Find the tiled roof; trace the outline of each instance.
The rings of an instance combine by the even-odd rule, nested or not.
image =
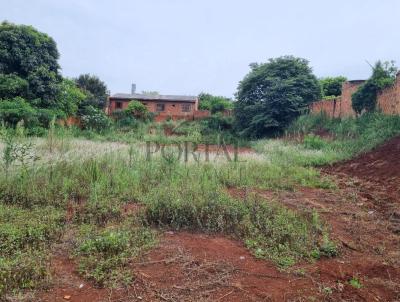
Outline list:
[[[126,100],[146,100],[167,101],[173,101],[190,102],[194,102],[198,99],[197,98],[196,96],[192,96],[172,95],[159,95],[137,94],[130,94],[118,93],[113,95],[109,98],[115,99]]]

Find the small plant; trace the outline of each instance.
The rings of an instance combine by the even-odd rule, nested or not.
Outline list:
[[[320,247],[320,252],[322,256],[329,257],[329,258],[333,257],[338,256],[339,252],[337,247],[335,243],[330,240],[328,234],[324,234],[323,236],[322,243]]]
[[[6,173],[6,178],[9,174],[9,170],[14,163],[19,162],[25,170],[30,159],[31,160],[36,159],[36,157],[33,153],[33,144],[25,138],[24,129],[22,125],[18,124],[16,129],[14,131],[10,129],[2,129],[0,136],[1,140],[4,142],[5,146],[4,146],[1,159],[2,159],[4,169]]]
[[[349,280],[349,284],[353,287],[357,289],[361,289],[363,287],[361,282],[357,277],[353,277],[353,278]]]

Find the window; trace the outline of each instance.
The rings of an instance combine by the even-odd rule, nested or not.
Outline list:
[[[191,112],[191,104],[182,104],[182,112]]]
[[[161,112],[165,111],[165,104],[156,104],[156,110],[157,112]]]
[[[115,107],[117,109],[122,109],[122,102],[116,102]]]

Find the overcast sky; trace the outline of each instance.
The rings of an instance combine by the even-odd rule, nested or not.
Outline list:
[[[60,62],[64,76],[75,77],[83,73],[96,74],[105,82],[112,93],[129,92],[131,83],[137,83],[137,91],[154,90],[164,94],[197,94],[203,91],[231,97],[236,90],[238,83],[249,70],[249,62],[266,62],[270,58],[288,54],[308,59],[317,77],[344,75],[350,79],[364,79],[372,72],[366,61],[373,63],[377,60],[395,60],[400,66],[400,0],[281,0],[277,1],[259,0],[37,0],[0,0],[0,19],[19,24],[29,24],[53,37],[57,43],[61,55]]]

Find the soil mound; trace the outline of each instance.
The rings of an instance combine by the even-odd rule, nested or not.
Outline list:
[[[352,177],[355,177],[364,183],[368,187],[377,193],[384,193],[379,195],[386,197],[390,202],[400,203],[400,136],[398,136],[369,152],[362,154],[355,158],[350,160],[333,165],[332,167],[326,168],[326,171],[335,174],[345,174]]]

